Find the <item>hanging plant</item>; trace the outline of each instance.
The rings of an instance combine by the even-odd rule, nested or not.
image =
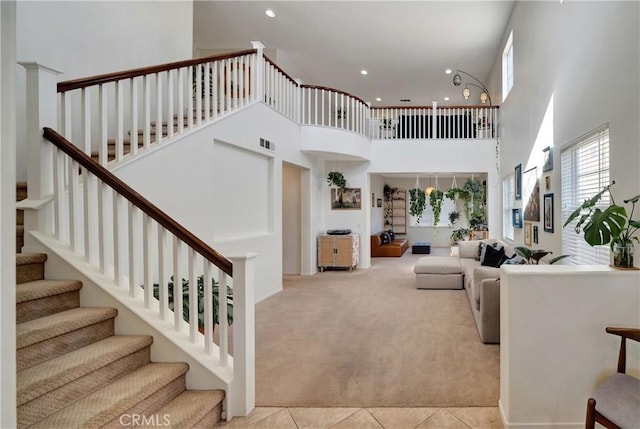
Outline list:
[[[464,184],[463,189],[468,192],[472,200],[479,200],[483,199],[484,193],[484,188],[482,184],[479,180],[473,178],[469,178]]]
[[[423,190],[419,188],[414,188],[409,190],[410,196],[410,209],[409,213],[416,218],[416,224],[419,224],[419,220],[423,213],[426,206],[426,198],[425,194]]]
[[[341,191],[345,191],[347,185],[346,180],[341,172],[333,171],[328,173],[327,181],[329,184],[329,186],[334,186],[338,187]]]
[[[430,204],[432,208],[433,214],[433,224],[434,226],[438,224],[440,219],[441,211],[443,202],[444,194],[443,192],[437,189],[433,189],[429,196],[430,200]]]
[[[452,210],[454,211],[449,212],[448,216],[450,224],[450,228],[454,226],[456,221],[460,218],[460,212],[456,210]]]

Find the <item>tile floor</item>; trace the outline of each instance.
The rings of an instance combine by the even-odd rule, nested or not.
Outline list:
[[[258,407],[249,416],[242,418],[235,418],[230,422],[219,426],[228,429],[248,428],[257,429],[393,429],[499,429],[503,428],[497,407],[443,408],[292,408]]]

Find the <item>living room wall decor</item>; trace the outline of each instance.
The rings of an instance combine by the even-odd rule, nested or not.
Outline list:
[[[524,189],[524,193],[526,197],[526,205],[524,211],[524,220],[529,221],[540,221],[540,190],[539,181],[537,177],[537,168],[535,167],[526,171],[523,176]]]
[[[522,228],[522,222],[521,209],[517,208],[513,208],[515,209],[512,209],[512,224],[514,228]]]
[[[361,209],[361,188],[344,188],[344,190],[338,188],[331,188],[331,206],[332,210],[353,209]]]
[[[523,165],[519,164],[515,167],[514,171],[514,175],[515,179],[514,181],[515,187],[515,199],[518,200],[522,199],[522,166]]]

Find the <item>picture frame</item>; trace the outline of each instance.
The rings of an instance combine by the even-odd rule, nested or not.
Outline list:
[[[380,208],[382,207],[382,200],[383,199],[379,198],[377,200],[377,207]]]
[[[540,184],[537,175],[537,167],[534,167],[523,173],[523,193],[525,198],[523,218],[526,221],[540,222]]]
[[[331,188],[331,199],[330,201],[332,210],[360,210],[362,206],[361,188],[345,188],[343,191],[338,188]]]
[[[524,243],[527,247],[532,245],[532,223],[530,222],[525,222],[523,231],[524,233]]]
[[[518,164],[514,169],[514,174],[515,196],[515,200],[521,200],[522,198],[522,164]]]
[[[522,228],[522,222],[521,209],[519,208],[516,208],[512,209],[512,224],[514,228]]]
[[[545,190],[547,191],[551,190],[551,178],[548,174],[546,177],[545,175]]]
[[[543,171],[544,172],[545,172],[553,170],[553,152],[552,148],[549,146],[543,149],[544,158]]]
[[[534,225],[533,228],[533,242],[534,244],[538,244],[539,238],[539,229],[537,225]]]
[[[543,197],[543,228],[545,232],[554,232],[554,193],[546,193]]]

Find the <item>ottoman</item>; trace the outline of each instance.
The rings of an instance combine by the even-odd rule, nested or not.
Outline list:
[[[430,254],[431,247],[431,243],[429,242],[415,242],[412,246],[412,254]]]
[[[434,256],[424,257],[418,259],[414,267],[414,271],[416,275],[416,287],[419,289],[463,289],[463,280],[461,268],[458,257]]]

